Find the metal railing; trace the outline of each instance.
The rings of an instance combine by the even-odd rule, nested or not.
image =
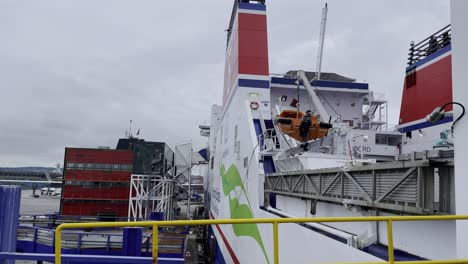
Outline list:
[[[416,44],[411,41],[408,57],[408,66],[410,66],[442,48],[443,48],[451,44],[451,26],[450,24],[428,37]]]
[[[112,216],[93,216],[71,215],[47,214],[40,215],[32,214],[21,214],[19,220],[19,224],[31,224],[34,226],[47,226],[49,229],[63,223],[91,222],[125,221],[129,220],[128,216],[124,217]],[[147,220],[146,218],[130,218],[130,220],[136,221],[140,221]]]
[[[468,263],[468,259],[456,260],[436,260],[414,261],[395,261],[394,251],[393,230],[393,222],[408,221],[436,221],[459,220],[468,220],[468,215],[448,215],[446,216],[386,216],[364,217],[335,217],[301,218],[263,218],[241,219],[226,219],[204,220],[155,221],[131,222],[69,223],[62,224],[57,227],[55,234],[55,264],[61,264],[61,252],[62,230],[67,229],[83,228],[126,227],[152,227],[152,253],[153,263],[157,263],[158,259],[158,228],[164,226],[186,226],[226,224],[273,224],[273,255],[275,264],[279,264],[279,247],[278,228],[279,224],[288,223],[315,223],[338,222],[386,222],[387,228],[388,262],[379,262],[380,263],[418,264],[457,263]],[[378,262],[359,262],[359,264],[372,264]]]
[[[68,249],[77,250],[78,252],[83,249],[91,248],[95,249],[100,248],[104,249],[106,254],[108,254],[112,251],[123,248],[123,232],[116,233],[94,232],[87,232],[79,230],[75,230],[71,232],[61,232],[67,235],[67,239],[62,241],[62,247]],[[40,244],[50,246],[54,246],[55,230],[45,228],[35,227],[21,226],[18,228],[17,241],[20,242],[31,242],[34,244]],[[160,232],[160,238],[169,241],[175,241],[179,242],[177,245],[167,246],[162,245],[166,248],[178,250],[178,254],[183,254],[183,246],[185,241],[185,237],[179,237],[163,236],[165,232]],[[141,245],[142,253],[151,251],[151,245],[150,243],[152,235],[145,232],[142,235],[142,241]]]
[[[275,150],[280,149],[280,142],[278,137],[276,134],[276,130],[273,128],[269,129],[266,130],[266,131],[256,137],[258,137],[259,146],[261,151]]]

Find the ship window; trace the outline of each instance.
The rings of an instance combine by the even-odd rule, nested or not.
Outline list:
[[[413,132],[409,131],[407,132],[406,133],[406,137],[408,138],[412,138],[412,133]]]
[[[394,146],[398,146],[401,142],[401,136],[397,135],[375,134],[375,144],[382,145]]]
[[[85,188],[92,188],[93,186],[93,182],[88,181],[84,181],[82,184],[82,187]]]
[[[79,181],[66,181],[65,183],[66,185],[75,186],[80,186],[81,184],[81,182]]]
[[[349,126],[352,127],[354,126],[354,120],[343,120],[344,123],[348,123]]]

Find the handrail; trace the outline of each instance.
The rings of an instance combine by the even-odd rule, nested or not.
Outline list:
[[[268,150],[270,146],[271,146],[273,150],[277,149],[276,145],[280,143],[279,142],[278,137],[277,137],[275,128],[271,128],[269,129],[268,129],[261,134],[257,136],[258,138],[258,142],[260,142],[260,149],[261,151],[266,150]]]
[[[409,261],[395,261],[394,252],[393,229],[393,222],[410,221],[433,221],[456,220],[468,220],[468,215],[451,215],[437,216],[433,215],[431,216],[380,216],[358,217],[328,217],[306,218],[263,218],[241,219],[221,219],[199,220],[156,221],[128,222],[110,222],[88,223],[67,223],[59,225],[56,230],[55,237],[55,264],[61,264],[61,238],[62,230],[66,229],[83,228],[120,227],[152,227],[152,253],[153,263],[157,263],[158,259],[158,227],[165,226],[209,225],[224,224],[273,224],[273,253],[275,264],[279,264],[279,252],[278,225],[283,223],[338,222],[387,222],[388,261],[378,263],[419,264],[456,263],[468,263],[468,259],[460,260],[447,260]],[[353,264],[371,264],[376,262],[356,262]]]
[[[451,42],[451,26],[450,24],[416,44],[413,42],[411,42],[409,51],[408,56],[409,54],[408,61],[408,67],[412,65],[422,59],[442,48],[448,46]]]
[[[433,36],[438,35],[440,33],[451,27],[451,24],[450,24],[446,26],[434,33],[430,36],[424,39],[416,44],[414,44],[415,49],[416,48],[420,46],[422,46],[422,44],[430,39],[432,35]]]

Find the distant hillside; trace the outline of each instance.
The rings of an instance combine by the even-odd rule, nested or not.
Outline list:
[[[57,168],[51,167],[0,167],[0,172],[3,171],[13,171],[34,172],[52,172]]]

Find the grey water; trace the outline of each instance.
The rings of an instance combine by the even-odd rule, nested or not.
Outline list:
[[[59,211],[60,203],[60,197],[44,196],[40,196],[37,198],[32,198],[32,190],[23,189],[21,194],[20,215],[39,215],[50,214],[55,213]]]

